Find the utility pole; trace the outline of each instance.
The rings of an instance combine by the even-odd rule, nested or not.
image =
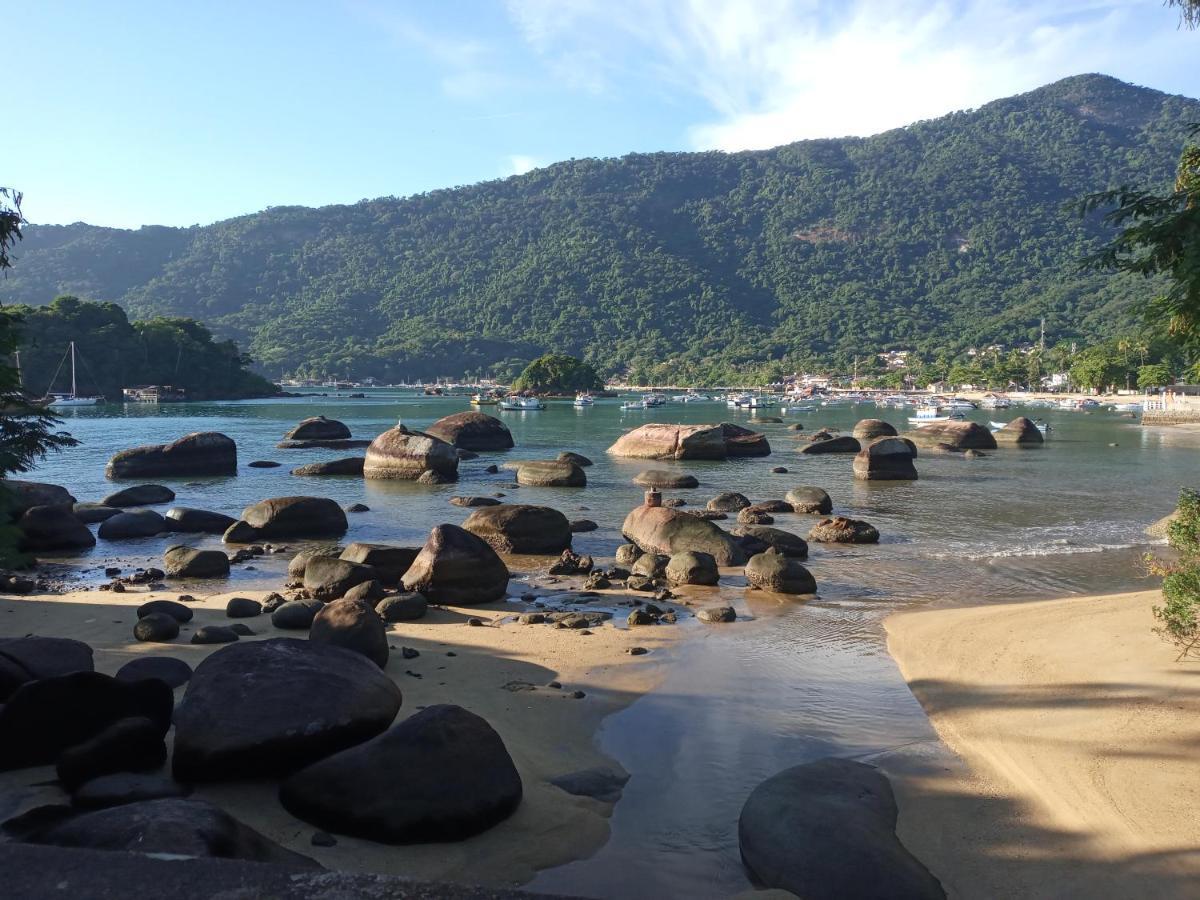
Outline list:
[[[1043,351],[1045,350],[1045,319],[1043,316],[1040,321],[1040,330],[1039,349]]]

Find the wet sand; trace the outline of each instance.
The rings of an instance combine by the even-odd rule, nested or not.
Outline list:
[[[1200,661],[1175,662],[1175,650],[1152,633],[1152,606],[1162,595],[1152,592],[898,613],[887,620],[888,647],[951,754],[931,743],[877,761],[892,778],[901,810],[899,833],[905,844],[941,879],[949,895],[960,897],[1195,897],[1200,873],[1200,779],[1195,778],[1200,741]]]
[[[531,879],[537,870],[590,855],[607,841],[612,804],[568,793],[548,783],[551,778],[596,767],[624,774],[617,764],[598,750],[593,739],[601,721],[659,683],[673,654],[672,645],[686,625],[628,629],[606,623],[586,635],[574,630],[516,623],[513,616],[525,606],[501,603],[471,608],[431,608],[425,620],[389,625],[391,656],[386,670],[403,690],[402,718],[431,703],[456,703],[486,718],[502,737],[523,779],[524,799],[514,816],[483,834],[459,843],[397,847],[341,836],[331,849],[310,845],[314,827],[290,816],[278,803],[274,782],[242,782],[200,787],[196,795],[211,800],[271,838],[331,869],[391,873],[432,880],[453,880],[495,886],[518,885]],[[170,655],[196,665],[220,646],[190,646],[189,635],[202,624],[229,624],[223,609],[233,595],[262,599],[266,591],[197,595],[194,617],[173,644],[138,643],[131,637],[138,605],[152,598],[177,599],[179,591],[120,593],[91,591],[0,600],[0,634],[60,636],[84,640],[95,649],[96,670],[110,674],[138,655]],[[52,766],[0,773],[3,818],[45,803],[66,802],[66,795],[53,785]],[[274,629],[265,615],[241,620],[262,637],[304,637],[305,633]],[[406,661],[400,647],[415,648],[421,656]],[[647,655],[629,656],[631,646],[645,647]],[[467,626],[469,616],[481,619],[485,627]]]

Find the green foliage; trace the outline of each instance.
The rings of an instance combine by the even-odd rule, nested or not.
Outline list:
[[[69,387],[69,363],[63,365],[70,341],[75,341],[78,355],[77,376],[79,393],[101,393],[111,401],[120,401],[123,387],[149,384],[170,385],[186,389],[189,399],[220,398],[224,399],[274,395],[278,389],[264,378],[246,370],[250,360],[230,341],[214,341],[208,329],[192,319],[156,317],[147,321],[130,322],[122,309],[114,303],[88,303],[71,296],[60,296],[47,307],[12,307],[0,313],[0,323],[6,328],[18,327],[21,335],[21,358],[25,388],[37,396]]]
[[[1186,488],[1181,491],[1176,517],[1167,528],[1168,542],[1178,555],[1178,561],[1169,565],[1158,560],[1151,560],[1151,570],[1164,575],[1162,588],[1164,604],[1153,608],[1153,614],[1160,624],[1155,631],[1179,648],[1181,659],[1195,653],[1200,642],[1200,535],[1200,493]]]
[[[553,394],[564,394],[603,389],[603,381],[592,366],[572,356],[561,354],[547,354],[531,362],[521,373],[512,385],[513,391],[530,391]]]
[[[945,352],[947,365],[967,347],[1036,341],[1043,316],[1051,340],[1092,344],[1126,332],[1135,320],[1132,307],[1168,281],[1080,271],[1075,262],[1098,249],[1113,233],[1098,215],[1082,219],[1064,205],[1073,198],[1118,184],[1167,185],[1186,139],[1186,122],[1200,120],[1200,103],[1097,76],[1079,76],[1019,96],[866,138],[805,141],[766,151],[644,154],[563,162],[512,178],[400,199],[386,198],[318,209],[281,207],[204,227],[126,231],[80,225],[28,228],[19,270],[0,290],[10,302],[43,303],[61,292],[122,304],[135,316],[191,316],[239,343],[271,374],[370,376],[392,381],[493,370],[555,351],[581,357],[604,375],[626,373],[641,383],[767,383],[775,374],[830,363],[849,374],[854,360],[891,348],[917,349],[931,364]]]
[[[1145,389],[1164,386],[1172,383],[1170,368],[1162,362],[1140,366],[1137,371],[1137,388]]]

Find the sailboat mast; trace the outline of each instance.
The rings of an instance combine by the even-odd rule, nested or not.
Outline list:
[[[70,341],[71,363],[72,385],[71,393],[72,399],[77,395],[76,376],[75,343],[74,341]]]

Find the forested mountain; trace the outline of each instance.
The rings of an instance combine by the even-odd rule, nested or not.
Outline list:
[[[236,339],[266,371],[408,378],[496,369],[511,371],[545,351],[576,353],[607,374],[630,367],[659,379],[713,377],[773,359],[791,367],[813,359],[840,360],[889,348],[945,349],[1034,339],[1044,315],[1049,338],[1105,338],[1130,325],[1130,305],[1154,288],[1146,282],[1079,272],[1078,260],[1109,234],[1097,216],[1084,220],[1064,205],[1084,194],[1126,183],[1165,186],[1173,175],[1189,122],[1200,121],[1200,102],[1126,84],[1106,76],[1085,75],[959,113],[870,137],[805,141],[757,153],[662,153],[563,162],[512,178],[403,198],[321,208],[279,207],[205,227],[116,230],[82,225],[29,227],[0,301],[43,304],[60,292],[119,303],[136,316],[183,315],[203,320],[220,336]]]

